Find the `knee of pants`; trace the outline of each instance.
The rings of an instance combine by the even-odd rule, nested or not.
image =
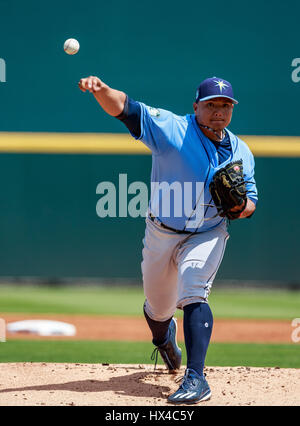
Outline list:
[[[207,302],[208,297],[210,293],[212,282],[208,276],[204,273],[203,266],[204,263],[200,261],[190,261],[181,266],[179,271],[178,282],[178,300],[177,307],[182,308],[188,304],[198,302]]]
[[[174,304],[167,306],[167,304],[164,305],[162,304],[151,305],[147,299],[146,300],[144,306],[145,311],[150,318],[155,321],[159,321],[162,322],[166,321],[171,318],[174,314],[176,310],[176,304],[174,307]]]

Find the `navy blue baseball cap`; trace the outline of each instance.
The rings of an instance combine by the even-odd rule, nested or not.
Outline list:
[[[196,95],[196,104],[200,101],[204,101],[215,98],[220,98],[220,97],[229,99],[233,104],[238,104],[238,101],[234,99],[233,90],[231,84],[227,81],[223,79],[215,77],[211,77],[213,78],[208,78],[201,82],[197,90]]]

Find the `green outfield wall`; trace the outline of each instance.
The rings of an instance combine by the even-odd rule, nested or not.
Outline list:
[[[79,78],[95,74],[110,85],[149,105],[170,110],[180,115],[191,113],[197,85],[206,77],[215,76],[230,80],[239,103],[235,108],[229,130],[243,136],[255,155],[259,199],[258,208],[252,219],[233,222],[230,227],[231,236],[218,278],[245,280],[278,280],[286,282],[299,282],[299,226],[300,202],[297,197],[296,176],[300,164],[300,136],[299,103],[300,92],[299,1],[224,1],[184,3],[177,1],[149,2],[137,0],[107,2],[92,0],[87,4],[77,1],[17,1],[2,0],[0,15],[0,174],[1,178],[0,241],[0,277],[120,277],[141,279],[140,267],[144,218],[113,218],[101,219],[96,215],[97,184],[102,181],[118,182],[119,173],[128,174],[128,182],[143,181],[149,186],[151,156],[141,143],[128,140],[126,128],[117,120],[105,114],[90,94],[82,93],[77,86]],[[78,38],[81,47],[78,55],[67,56],[63,50],[63,42],[70,37]]]
[[[118,190],[120,173],[127,174],[128,184],[142,180],[148,187],[151,168],[151,156],[146,154],[46,154],[1,153],[0,158],[0,174],[2,185],[1,197],[0,228],[1,239],[0,276],[26,276],[47,278],[84,277],[115,278],[119,277],[141,279],[140,267],[142,243],[144,232],[144,218],[99,217],[96,212],[96,206],[100,197],[96,192],[97,185],[104,181],[113,182]],[[279,280],[296,283],[299,279],[300,272],[298,243],[300,239],[299,221],[300,201],[295,198],[293,186],[300,163],[300,158],[275,158],[256,157],[256,178],[258,183],[259,199],[257,210],[252,218],[233,222],[228,229],[231,235],[218,279],[264,280]],[[279,170],[279,176],[274,178],[274,170]],[[128,201],[134,196],[129,194]]]
[[[299,135],[300,58],[299,37],[300,2],[296,0],[239,1],[235,0],[207,2],[201,0],[187,4],[177,0],[152,1],[134,0],[113,2],[92,0],[86,5],[77,0],[43,2],[36,0],[2,0],[0,18],[0,58],[6,62],[6,83],[0,83],[1,112],[0,131],[89,132],[125,132],[121,124],[97,109],[96,104],[89,94],[84,94],[78,90],[77,83],[82,76],[97,75],[110,85],[126,92],[134,99],[181,114],[191,113],[197,86],[202,79],[211,76],[219,76],[232,82],[238,103],[232,123],[232,131],[241,134],[276,135]],[[81,47],[78,55],[70,56],[63,52],[63,42],[70,37],[78,38]]]

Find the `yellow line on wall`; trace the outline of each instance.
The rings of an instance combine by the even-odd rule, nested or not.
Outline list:
[[[150,154],[150,150],[141,142],[137,141],[128,134],[90,133],[52,133],[8,132],[0,132],[0,152],[5,153],[25,153],[92,154]],[[246,142],[255,156],[260,157],[300,157],[300,137],[276,136],[256,136],[244,135],[239,137]]]
[[[129,135],[125,134],[87,133],[20,133],[0,132],[0,152],[39,153],[56,153],[109,154],[146,154],[150,153],[149,149],[141,142],[137,141]]]
[[[276,136],[240,136],[241,139],[245,141],[253,153],[257,157],[300,157],[300,137]]]

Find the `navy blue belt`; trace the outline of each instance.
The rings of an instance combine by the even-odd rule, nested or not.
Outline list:
[[[148,215],[149,219],[154,223],[160,226],[165,229],[172,231],[179,234],[193,234],[194,232],[183,230],[177,230],[173,228],[168,226],[163,223],[157,218],[151,214]]]

